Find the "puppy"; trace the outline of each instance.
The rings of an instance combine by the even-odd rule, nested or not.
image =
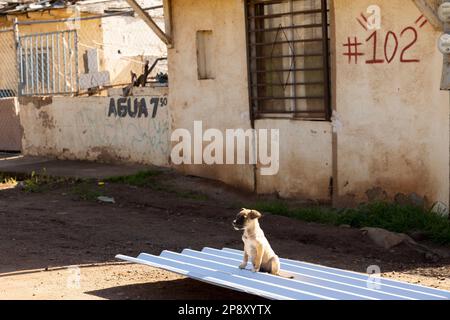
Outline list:
[[[263,232],[258,221],[262,216],[258,211],[243,208],[232,224],[236,231],[244,231],[242,239],[244,243],[244,256],[242,264],[238,267],[241,269],[245,269],[249,260],[250,260],[253,265],[252,272],[266,272],[275,275],[293,279],[293,277],[280,274],[280,264],[279,257],[275,254]]]

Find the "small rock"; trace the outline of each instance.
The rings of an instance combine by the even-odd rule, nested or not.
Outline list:
[[[431,210],[432,212],[437,214],[443,217],[448,217],[449,215],[449,208],[442,202],[436,202],[433,206]]]
[[[347,224],[343,224],[338,227],[342,228],[351,228],[351,226]]]
[[[403,234],[394,233],[380,228],[364,228],[360,230],[362,230],[375,244],[388,250],[404,242],[409,243],[415,243],[415,241],[407,235]]]

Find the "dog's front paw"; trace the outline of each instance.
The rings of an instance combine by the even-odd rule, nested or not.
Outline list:
[[[255,268],[255,266],[252,270],[253,273],[256,273],[260,271],[260,269],[259,268]]]
[[[242,263],[239,267],[239,269],[245,269],[247,265],[246,263]]]

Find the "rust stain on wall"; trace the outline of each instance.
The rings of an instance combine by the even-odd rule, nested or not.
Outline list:
[[[103,147],[94,147],[89,150],[89,154],[94,153],[98,154],[96,156],[96,157],[98,161],[107,162],[113,162],[117,161],[118,158],[117,157],[109,148]]]
[[[20,105],[21,105],[33,104],[37,110],[45,106],[52,104],[53,100],[51,96],[47,96],[49,97],[19,97],[19,101]]]
[[[49,116],[49,114],[45,111],[40,111],[38,115],[38,116],[40,120],[41,118],[43,127],[47,129],[54,129],[55,127],[55,122],[53,118],[54,117]]]

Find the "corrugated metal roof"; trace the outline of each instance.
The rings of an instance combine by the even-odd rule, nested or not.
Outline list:
[[[61,8],[69,6],[72,3],[69,1],[65,2],[61,0],[38,0],[34,1],[14,2],[4,2],[0,7],[0,13],[4,14],[11,13],[21,13],[46,10],[54,8]],[[75,0],[72,2],[76,2]]]
[[[186,249],[181,253],[163,251],[160,256],[143,253],[136,258],[117,254],[116,258],[127,261],[159,268],[189,277],[196,280],[255,295],[270,299],[287,300],[450,300],[450,292],[379,277],[374,283],[374,278],[365,274],[303,262],[286,259],[280,259],[282,272],[294,276],[294,279],[289,279],[264,273],[252,273],[250,263],[245,271],[238,268],[242,260],[243,252],[238,250],[226,248],[221,250],[210,248],[205,248],[201,251]]]

